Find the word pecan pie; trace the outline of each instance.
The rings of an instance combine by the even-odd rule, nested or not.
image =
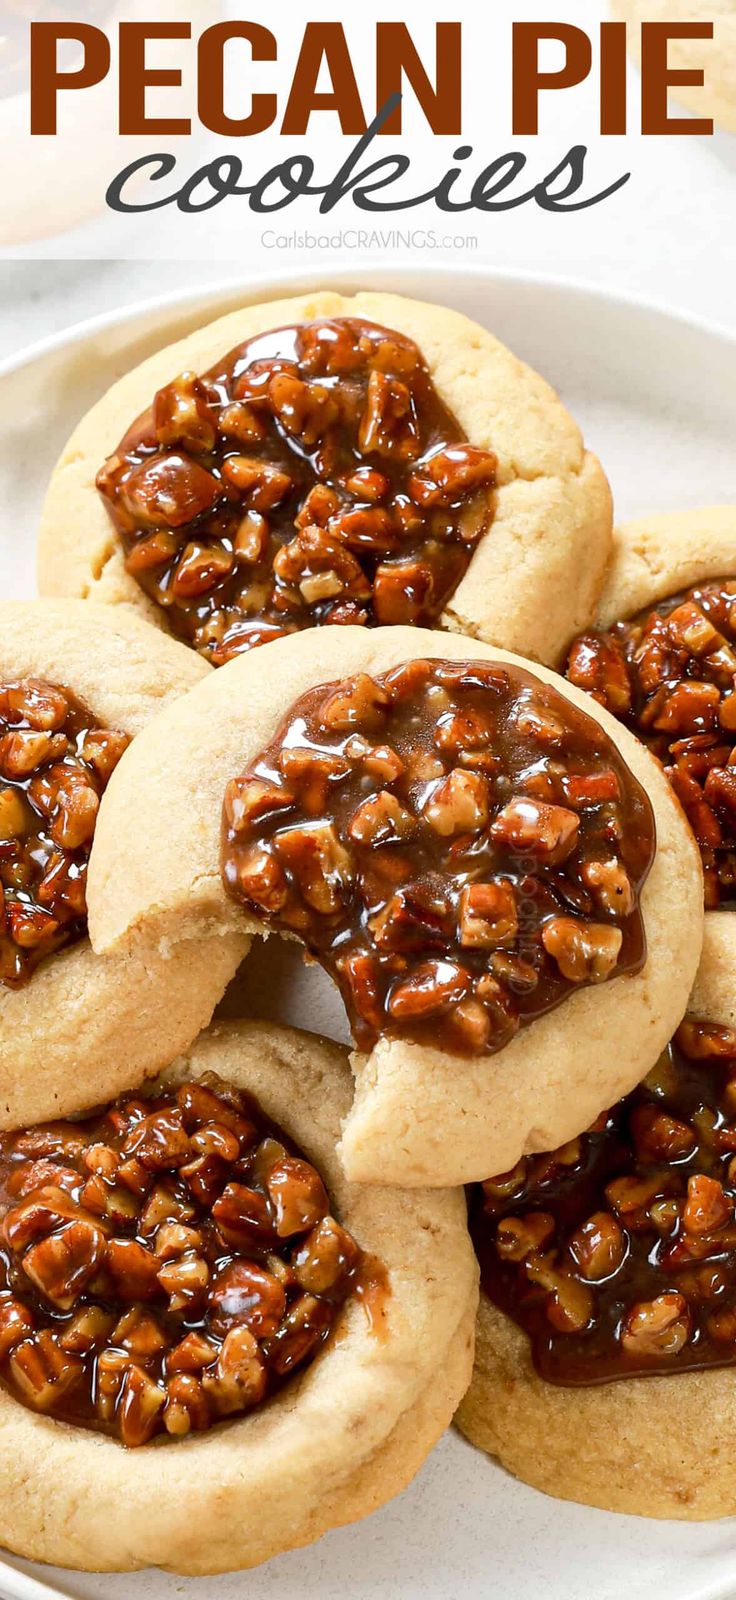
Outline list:
[[[470,1228],[480,1263],[482,1288],[476,1372],[458,1419],[470,1438],[528,1481],[557,1495],[638,1514],[701,1517],[734,1513],[736,1493],[731,1475],[703,1465],[729,1456],[736,1339],[736,1031],[733,978],[736,941],[731,920],[710,925],[689,1013],[642,1084],[561,1149],[523,1160],[514,1168],[469,1191]]]
[[[253,1023],[211,1030],[145,1094],[131,1093],[79,1120],[43,1123],[0,1137],[0,1410],[4,1440],[0,1532],[3,1542],[24,1554],[80,1567],[130,1570],[152,1564],[192,1573],[254,1565],[279,1550],[297,1546],[387,1500],[412,1476],[447,1423],[469,1379],[478,1278],[459,1193],[406,1194],[350,1188],[341,1175],[334,1150],[350,1075],[343,1051],[301,1034]],[[28,1482],[44,1497],[31,1522]]]
[[[134,604],[217,666],[245,651],[300,629],[326,625],[414,624],[457,628],[553,660],[575,629],[590,620],[610,549],[610,498],[603,474],[553,391],[483,330],[454,312],[392,296],[323,294],[241,309],[167,349],[124,378],[80,424],[56,470],[43,515],[39,580],[45,593],[90,595]]]
[[[706,909],[731,908],[736,900],[736,581],[722,565],[731,553],[736,573],[736,510],[710,511],[634,524],[620,532],[616,560],[601,606],[617,617],[606,626],[579,636],[569,648],[565,670],[569,680],[593,696],[637,735],[661,762],[691,826],[700,849],[704,873]],[[633,599],[637,609],[631,616],[628,609]],[[692,570],[679,578],[685,563]]]
[[[298,939],[335,979],[345,1000],[355,1042],[356,1105],[343,1133],[342,1152],[349,1177],[413,1183],[455,1183],[512,1164],[526,1148],[542,1148],[548,1126],[570,1137],[607,1102],[642,1077],[677,1022],[699,955],[702,883],[696,848],[658,765],[617,722],[555,676],[485,647],[448,634],[437,658],[434,634],[418,629],[304,631],[272,645],[267,675],[253,652],[232,662],[158,720],[153,749],[139,741],[104,809],[90,876],[91,930],[96,949],[114,949],[131,929],[218,926]],[[134,795],[149,819],[145,848],[128,851],[124,868],[113,845]]]
[[[0,615],[0,1126],[81,1109],[159,1069],[206,1024],[237,962],[244,943],[236,937],[188,942],[164,951],[134,934],[115,955],[95,957],[87,936],[86,884],[102,800],[131,739],[188,684],[199,682],[206,671],[194,657],[127,612],[82,603],[4,603]]]

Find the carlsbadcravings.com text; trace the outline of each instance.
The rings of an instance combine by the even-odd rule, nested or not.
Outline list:
[[[245,199],[251,212],[266,214],[282,211],[302,198],[319,199],[318,213],[329,214],[347,199],[360,211],[375,213],[403,212],[430,203],[443,213],[504,212],[531,202],[549,212],[572,212],[590,208],[618,192],[631,176],[626,172],[601,189],[585,192],[588,149],[583,143],[571,147],[554,167],[529,185],[526,156],[518,151],[505,152],[484,164],[474,177],[468,175],[467,164],[475,155],[472,145],[460,145],[453,153],[453,163],[430,188],[414,194],[395,192],[388,198],[377,198],[406,178],[412,167],[411,157],[398,151],[371,160],[371,145],[400,102],[400,95],[391,96],[335,173],[321,181],[312,158],[305,153],[290,156],[251,181],[244,181],[244,162],[235,154],[221,155],[191,173],[183,182],[176,182],[177,160],[170,152],[151,153],[134,160],[115,177],[107,189],[107,206],[120,213],[149,212],[171,205],[188,214],[206,211],[234,196]]]
[[[398,249],[417,252],[452,249],[469,253],[478,249],[479,241],[477,235],[441,234],[427,228],[390,228],[384,229],[342,228],[332,233],[321,233],[304,230],[284,232],[271,228],[263,231],[260,236],[260,245],[267,250],[290,251],[332,250],[385,251]]]

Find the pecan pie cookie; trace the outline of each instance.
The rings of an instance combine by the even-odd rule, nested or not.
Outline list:
[[[406,1486],[448,1423],[469,1379],[478,1291],[462,1193],[446,1191],[401,1192],[346,1183],[336,1152],[341,1120],[350,1104],[350,1074],[344,1050],[289,1029],[242,1023],[212,1028],[143,1095],[129,1095],[87,1118],[6,1134],[0,1141],[0,1267],[0,1541],[26,1557],[89,1570],[130,1570],[151,1565],[193,1575],[249,1567],[369,1513]]]
[[[125,609],[71,602],[7,602],[0,606],[0,1126],[83,1108],[163,1067],[207,1022],[247,943],[234,932],[178,942],[174,931],[169,945],[138,934],[122,942],[113,954],[95,956],[87,938],[86,881],[101,799],[130,740],[185,687],[209,675],[203,663]],[[127,825],[140,835],[146,814],[133,802]]]
[[[736,1513],[736,1488],[731,1462],[736,1411],[733,1367],[736,1359],[736,928],[731,918],[710,918],[688,1015],[642,1086],[606,1113],[580,1138],[546,1156],[538,1156],[469,1193],[471,1229],[480,1259],[482,1287],[473,1381],[456,1417],[463,1433],[517,1476],[549,1494],[611,1510],[655,1517],[707,1519]]]
[[[574,640],[566,657],[565,675],[625,722],[661,761],[698,841],[704,869],[706,910],[731,909],[736,901],[736,507],[718,506],[695,511],[655,516],[626,525],[615,533],[614,557],[599,607],[599,626]]]
[[[350,1179],[438,1185],[469,1181],[572,1136],[644,1075],[678,1022],[697,967],[702,929],[702,879],[697,849],[658,763],[600,707],[549,671],[461,637],[419,630],[342,628],[298,633],[271,646],[268,673],[253,653],[230,662],[166,712],[130,752],[108,789],[90,873],[90,929],[96,950],[113,950],[135,930],[161,934],[240,929],[300,940],[338,983],[353,1026],[356,1101],[343,1131],[342,1154]],[[145,837],[129,825],[133,795],[148,817]]]
[[[713,27],[713,39],[696,40],[690,37],[670,41],[668,47],[668,63],[671,70],[691,72],[700,70],[705,77],[702,85],[673,85],[671,92],[673,98],[695,116],[709,118],[725,129],[736,130],[736,8],[732,0],[612,0],[613,14],[629,24],[629,46],[638,62],[641,57],[640,27],[642,23],[710,23]]]
[[[593,612],[610,549],[611,499],[604,475],[554,391],[486,331],[450,309],[383,294],[339,295],[325,292],[240,309],[158,353],[117,383],[76,429],[55,471],[41,521],[39,577],[42,592],[129,602],[219,666],[233,656],[289,632],[325,624],[417,624],[458,630],[551,662]]]

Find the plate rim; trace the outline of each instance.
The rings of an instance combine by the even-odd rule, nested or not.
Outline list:
[[[0,381],[67,347],[143,317],[172,312],[243,291],[250,300],[273,289],[277,293],[289,288],[310,293],[321,287],[349,286],[368,277],[380,284],[381,279],[406,279],[426,276],[429,285],[450,274],[466,282],[514,285],[561,293],[644,314],[660,322],[670,322],[736,348],[736,328],[693,313],[670,302],[628,290],[615,290],[588,278],[450,261],[417,264],[407,257],[387,266],[364,258],[354,263],[320,264],[312,274],[292,266],[266,272],[257,270],[213,280],[209,284],[176,289],[130,301],[122,306],[81,319],[26,345],[0,361]],[[144,265],[134,257],[126,265]]]

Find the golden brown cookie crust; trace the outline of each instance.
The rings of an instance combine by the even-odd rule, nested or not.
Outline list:
[[[651,1517],[699,1520],[736,1514],[736,1482],[732,1464],[736,1395],[733,1368],[622,1380],[587,1388],[564,1388],[545,1382],[534,1371],[528,1337],[481,1292],[476,1335],[476,1357],[472,1384],[457,1413],[456,1423],[472,1443],[496,1458],[517,1477],[548,1494],[613,1511]],[[715,913],[707,918],[702,960],[690,1000],[689,1012],[732,1027],[736,1025],[736,919]]]
[[[382,1040],[369,1056],[353,1053],[357,1097],[343,1130],[342,1157],[351,1180],[451,1186],[509,1169],[524,1152],[551,1149],[571,1138],[646,1074],[679,1021],[699,958],[703,915],[700,859],[695,843],[660,767],[632,735],[589,698],[542,667],[536,673],[603,726],[650,797],[655,813],[659,848],[642,899],[649,954],[641,973],[571,995],[557,1010],[535,1020],[495,1056],[468,1059],[398,1040]],[[380,672],[417,657],[517,661],[503,652],[461,637],[412,628],[345,628],[307,631],[269,645],[268,673],[257,651],[225,665],[162,716],[123,757],[105,796],[89,878],[90,932],[96,949],[107,952],[137,929],[160,933],[240,928],[263,932],[225,893],[219,873],[221,808],[225,786],[274,736],[288,706],[312,686],[363,670]],[[149,818],[145,835],[133,834],[128,820],[133,793]]]
[[[336,1153],[340,1122],[350,1103],[350,1074],[344,1050],[311,1037],[267,1024],[241,1023],[212,1028],[162,1077],[165,1084],[213,1071],[257,1096],[265,1111],[291,1135],[322,1171],[341,1220],[367,1252],[378,1255],[390,1278],[383,1337],[372,1333],[359,1300],[349,1301],[330,1340],[313,1364],[260,1411],[182,1440],[160,1439],[129,1453],[115,1440],[32,1414],[0,1389],[0,1541],[22,1556],[86,1570],[133,1570],[150,1565],[193,1575],[251,1567],[282,1551],[308,1544],[332,1527],[360,1519],[407,1485],[449,1422],[470,1377],[478,1271],[467,1231],[461,1192],[406,1192],[348,1185]]]
[[[642,22],[677,23],[700,22],[713,23],[713,40],[671,40],[668,50],[669,67],[675,70],[702,70],[705,82],[700,86],[673,86],[672,98],[699,117],[708,117],[725,129],[736,130],[736,11],[731,0],[611,0],[614,14],[629,25],[629,46],[636,60],[641,59],[640,30]]]
[[[125,570],[119,541],[95,487],[95,474],[158,389],[186,369],[204,372],[236,346],[260,331],[318,317],[357,316],[383,324],[415,340],[425,357],[438,390],[473,444],[494,450],[499,460],[497,508],[493,526],[478,548],[440,624],[552,663],[572,636],[590,622],[610,551],[612,511],[609,486],[598,461],[584,449],[580,431],[551,387],[488,332],[454,310],[397,296],[365,293],[350,297],[323,292],[243,307],[157,353],[118,382],[77,426],[54,472],[41,520],[38,573],[41,592],[129,603],[162,627],[162,615]]]
[[[736,505],[713,505],[699,509],[651,515],[625,524],[615,530],[612,559],[599,602],[597,625],[606,628],[702,581],[736,576]]]
[[[164,1066],[205,1026],[247,946],[247,938],[232,933],[225,938],[190,939],[164,947],[145,934],[132,936],[117,951],[97,957],[87,939],[43,963],[26,987],[14,991],[0,986],[0,1128],[79,1111],[138,1083]],[[154,630],[127,608],[45,600],[0,603],[0,681],[37,676],[71,688],[102,724],[135,736],[180,693],[206,678],[211,670],[183,646]]]

